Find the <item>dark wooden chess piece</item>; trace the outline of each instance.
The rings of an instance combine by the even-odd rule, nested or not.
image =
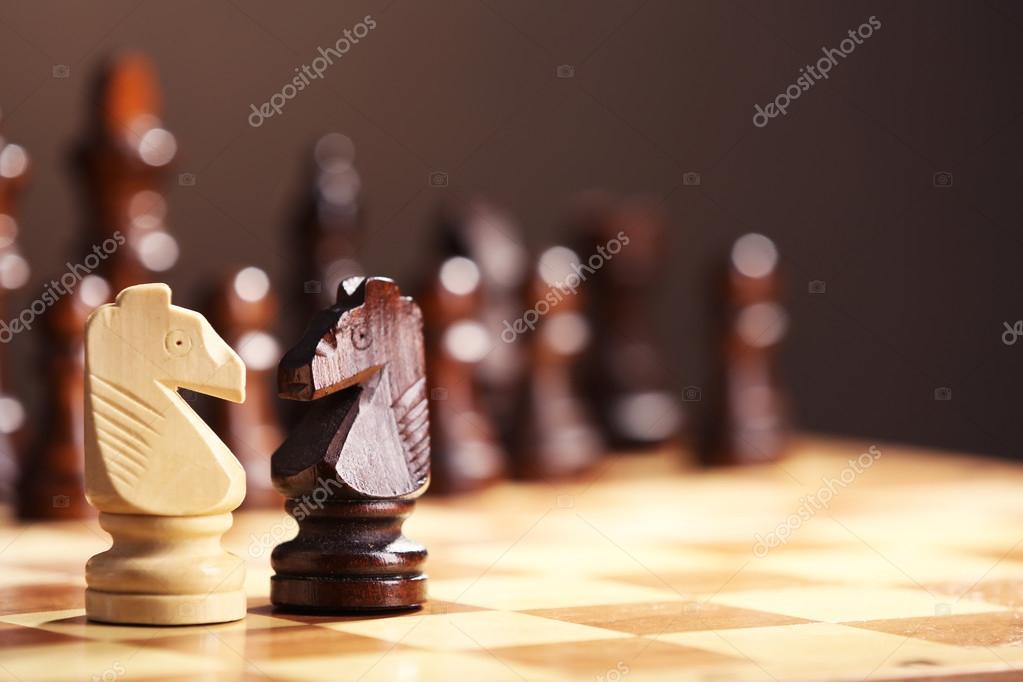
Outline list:
[[[73,159],[88,216],[82,252],[92,251],[101,258],[99,271],[117,292],[128,286],[149,281],[174,265],[178,256],[178,244],[165,225],[167,206],[162,190],[177,150],[176,139],[163,126],[160,118],[161,100],[155,73],[148,59],[140,53],[127,53],[109,62],[101,71],[94,87],[89,128]]]
[[[788,317],[780,302],[781,285],[778,267],[778,252],[773,242],[762,234],[745,234],[734,243],[724,277],[717,309],[717,357],[714,382],[704,396],[708,404],[699,444],[700,457],[707,464],[749,464],[773,461],[783,455],[788,424],[786,403],[779,385],[776,363],[777,350],[787,331]]]
[[[476,372],[479,363],[497,342],[480,320],[481,278],[479,269],[473,261],[463,256],[455,256],[445,260],[430,279],[420,299],[423,308],[427,374],[431,405],[431,444],[432,454],[431,493],[449,494],[467,492],[485,487],[503,476],[506,469],[506,456],[489,416],[482,405]]]
[[[589,343],[593,333],[583,313],[584,295],[576,269],[580,263],[578,256],[566,247],[556,246],[548,249],[540,256],[533,281],[519,317],[509,327],[511,332],[519,332],[517,338],[501,338],[506,342],[527,344],[529,349],[529,370],[520,389],[517,410],[519,431],[513,447],[513,465],[516,475],[530,479],[560,479],[575,476],[592,467],[601,458],[604,444],[577,384],[578,364]]]
[[[270,279],[263,270],[252,266],[234,270],[217,289],[211,307],[210,319],[213,325],[244,361],[246,368],[246,400],[242,404],[218,399],[212,406],[212,426],[231,451],[238,457],[246,471],[247,489],[243,507],[252,508],[279,507],[284,500],[271,485],[270,457],[284,439],[272,391],[276,367],[281,355],[280,345],[271,330],[278,313],[277,301],[271,289]]]
[[[278,372],[279,393],[282,398],[310,402],[303,417],[271,459],[274,486],[287,497],[286,508],[299,524],[298,537],[277,546],[272,554],[271,602],[278,609],[330,612],[370,611],[418,607],[426,598],[426,577],[421,570],[427,550],[404,537],[400,528],[429,483],[430,444],[421,311],[410,297],[402,297],[396,284],[385,278],[350,278],[338,288],[336,304],[314,316],[301,340],[282,358]]]
[[[516,400],[529,360],[524,344],[496,342],[506,330],[506,325],[520,316],[524,289],[529,285],[530,259],[517,226],[509,214],[481,199],[452,202],[441,209],[438,222],[446,256],[463,256],[474,262],[480,271],[479,318],[495,343],[477,366],[476,377],[485,411],[490,415],[500,440],[507,447],[516,437],[518,430],[516,419]]]
[[[639,198],[617,201],[601,194],[589,194],[579,199],[570,217],[572,232],[581,235],[583,260],[581,273],[586,279],[588,314],[592,328],[601,330],[595,337],[585,360],[584,382],[590,403],[607,440],[616,448],[645,448],[669,441],[678,435],[683,419],[680,403],[666,383],[666,363],[652,323],[652,303],[657,291],[657,278],[663,264],[666,216],[655,202]]]
[[[30,268],[18,245],[17,201],[28,176],[29,160],[24,148],[0,137],[0,313],[3,323],[0,333],[0,340],[5,346],[15,335],[7,323],[11,311],[9,295],[26,284],[30,273]],[[10,392],[11,361],[8,353],[4,352],[0,357],[0,504],[8,505],[14,502],[14,491],[18,476],[18,454],[25,414],[23,403]]]
[[[288,292],[288,300],[295,303],[293,313],[304,322],[320,310],[333,304],[333,295],[341,281],[349,277],[364,275],[360,257],[362,212],[360,202],[361,179],[354,165],[354,145],[349,138],[339,133],[330,133],[320,138],[313,147],[307,183],[307,195],[302,198],[294,232],[293,252],[297,258],[291,277],[293,285]]]
[[[84,493],[84,358],[83,347],[85,322],[95,307],[108,301],[111,291],[105,280],[96,275],[87,275],[67,294],[59,298],[41,320],[43,347],[41,374],[46,386],[45,410],[39,422],[47,427],[40,431],[23,464],[24,471],[19,488],[19,511],[22,518],[43,519],[74,519],[92,516],[96,513],[87,503]]]

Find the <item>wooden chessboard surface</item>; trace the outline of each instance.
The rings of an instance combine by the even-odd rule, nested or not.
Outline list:
[[[408,535],[428,545],[431,602],[419,612],[377,617],[316,617],[273,613],[268,604],[270,547],[295,529],[283,512],[240,512],[224,544],[248,562],[249,616],[242,622],[214,626],[165,628],[110,626],[85,622],[83,612],[83,562],[109,544],[95,521],[3,526],[0,535],[0,680],[582,680],[777,680],[1016,679],[1023,664],[1023,624],[1016,610],[1023,600],[1023,466],[878,444],[881,456],[852,476],[844,471],[872,444],[804,437],[781,464],[739,470],[696,471],[674,452],[609,458],[585,480],[566,484],[504,484],[478,495],[449,500],[425,499],[406,526]],[[755,548],[756,540],[786,523],[793,528],[785,544]],[[822,507],[810,513],[809,495]]]

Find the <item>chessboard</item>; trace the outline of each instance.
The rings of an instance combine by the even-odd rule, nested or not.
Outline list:
[[[471,496],[423,499],[405,530],[429,548],[429,601],[422,610],[388,615],[332,617],[275,613],[268,603],[272,546],[295,532],[294,522],[281,511],[239,511],[224,546],[247,560],[249,613],[242,622],[202,627],[124,627],[86,622],[83,607],[83,563],[110,543],[94,520],[5,525],[0,534],[0,680],[43,680],[496,680],[920,680],[1017,679],[1023,666],[1023,625],[1015,609],[1023,603],[1023,466],[889,445],[802,436],[783,461],[755,467],[699,470],[677,451],[610,456],[583,480],[567,483],[504,483]]]

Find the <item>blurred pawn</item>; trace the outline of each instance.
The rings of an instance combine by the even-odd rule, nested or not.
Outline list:
[[[599,330],[586,358],[584,378],[588,396],[605,435],[613,446],[621,448],[649,448],[673,439],[682,428],[683,414],[679,402],[667,384],[666,363],[653,326],[652,306],[657,294],[657,279],[661,271],[665,254],[666,217],[656,203],[642,199],[615,201],[599,192],[580,196],[569,219],[571,232],[580,236],[585,269],[589,319],[593,328]]]
[[[29,278],[30,270],[28,263],[20,251],[17,240],[19,228],[16,218],[18,197],[23,189],[28,174],[29,160],[24,148],[0,137],[0,316],[6,324],[12,311],[9,302],[11,293],[23,287]],[[18,477],[17,456],[19,441],[25,419],[25,410],[20,400],[10,393],[11,360],[9,353],[4,352],[0,357],[0,504],[12,504],[14,497],[14,488]],[[0,330],[0,340],[5,351],[13,332]]]
[[[430,491],[442,494],[459,493],[480,489],[502,477],[506,469],[505,454],[498,442],[494,428],[481,403],[476,376],[477,367],[494,346],[495,340],[480,321],[481,289],[481,272],[473,261],[460,255],[444,260],[419,299],[423,312],[427,370],[431,401],[430,416],[432,463]]]
[[[583,313],[582,282],[577,271],[581,261],[575,252],[563,246],[554,246],[543,252],[539,259],[520,317],[509,324],[501,338],[503,342],[526,344],[529,350],[529,368],[523,382],[517,412],[517,431],[514,445],[513,464],[516,475],[524,478],[546,480],[567,478],[580,474],[594,465],[602,455],[604,444],[575,382],[579,362],[592,339],[592,331]]]
[[[500,440],[506,447],[513,439],[518,427],[515,418],[516,395],[527,367],[527,358],[521,343],[496,343],[505,331],[505,324],[521,314],[522,296],[530,273],[529,254],[524,246],[518,227],[510,215],[482,199],[452,202],[440,210],[439,229],[445,241],[445,253],[449,256],[462,256],[472,261],[480,272],[479,318],[494,343],[489,351],[476,367],[476,380],[480,388],[482,402],[493,423]]]
[[[269,277],[263,270],[255,267],[246,267],[235,271],[225,280],[215,294],[211,307],[211,316],[214,326],[241,357],[246,367],[246,401],[240,404],[221,400],[211,401],[213,428],[237,457],[246,471],[247,491],[243,506],[250,508],[280,507],[284,500],[272,487],[270,472],[270,457],[283,440],[283,433],[275,407],[276,368],[282,352],[280,345],[270,331],[278,313],[278,306],[271,289]]]
[[[787,331],[788,315],[780,303],[781,286],[776,245],[761,234],[746,234],[733,244],[724,280],[718,315],[717,363],[714,382],[707,393],[708,411],[699,445],[701,459],[708,464],[749,464],[773,461],[783,455],[787,428],[786,404],[779,385],[776,366],[778,348]]]
[[[44,407],[39,423],[44,426],[23,462],[23,472],[19,488],[19,504],[20,516],[31,519],[75,519],[93,516],[95,512],[86,501],[84,493],[84,326],[87,318],[97,306],[110,302],[111,290],[109,284],[98,275],[87,275],[70,292],[55,298],[52,308],[44,312],[38,321],[40,328]],[[39,301],[54,293],[48,289]]]

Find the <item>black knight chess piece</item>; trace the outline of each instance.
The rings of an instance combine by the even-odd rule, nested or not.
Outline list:
[[[421,311],[411,298],[402,296],[392,280],[374,277],[346,279],[338,288],[336,304],[314,316],[301,340],[282,359],[277,373],[280,397],[309,403],[307,410],[271,459],[274,485],[287,499],[286,508],[299,524],[298,537],[273,549],[271,601],[280,610],[348,612],[412,608],[424,603],[426,577],[421,570],[427,550],[402,536],[402,522],[412,513],[415,502],[429,484],[430,441]]]

